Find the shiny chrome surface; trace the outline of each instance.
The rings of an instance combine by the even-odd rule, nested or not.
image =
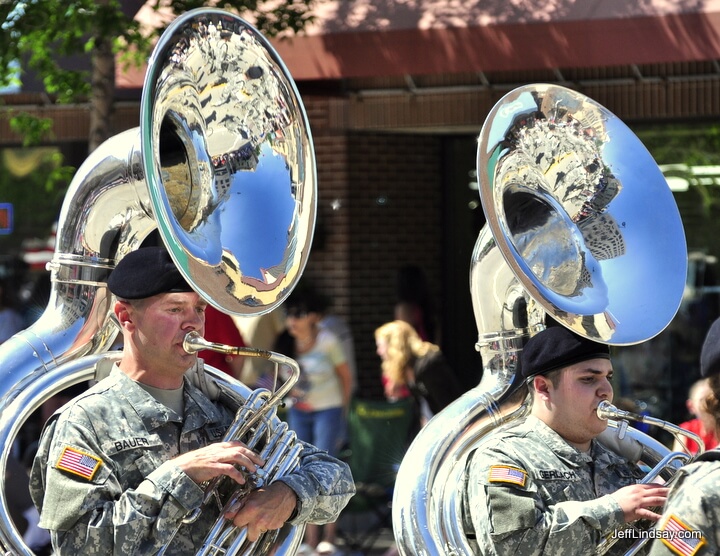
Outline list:
[[[174,261],[195,289],[215,307],[237,315],[259,315],[279,306],[302,274],[309,255],[316,214],[316,169],[309,125],[293,80],[272,46],[261,34],[242,19],[221,10],[205,9],[186,13],[173,22],[161,38],[150,60],[141,102],[141,148],[152,209]]]
[[[94,354],[78,359],[70,359],[58,366],[50,366],[27,377],[26,381],[5,397],[0,418],[3,436],[8,439],[8,443],[4,444],[0,457],[0,468],[5,471],[13,442],[22,426],[40,406],[54,395],[71,386],[94,378],[94,364],[105,356],[103,354]],[[10,516],[7,499],[2,488],[2,507],[0,511],[0,548],[3,554],[15,556],[33,556],[33,552],[24,542]],[[119,360],[119,354],[115,353],[108,359],[111,365],[114,354]]]
[[[698,447],[698,453],[704,452],[704,443],[700,436],[692,432],[682,428],[672,423],[646,415],[642,415],[619,409],[607,400],[604,400],[598,405],[597,412],[599,418],[603,420],[614,420],[618,422],[623,422],[632,421],[655,426],[672,434],[675,439],[682,445],[686,445],[684,439],[688,439],[694,441]]]
[[[664,176],[645,147],[621,120],[602,106],[575,91],[552,85],[532,85],[518,88],[504,97],[491,111],[479,137],[478,164],[480,195],[487,220],[504,258],[529,294],[560,322],[580,335],[615,345],[635,344],[653,337],[665,328],[679,308],[687,272],[687,251],[684,231],[677,207]]]
[[[276,53],[258,31],[236,16],[214,8],[190,11],[175,20],[161,38],[150,61],[143,90],[140,126],[111,137],[86,159],[73,178],[60,213],[55,253],[50,265],[52,288],[49,303],[38,321],[0,346],[0,473],[4,473],[15,436],[30,414],[20,402],[42,385],[38,400],[86,379],[95,356],[110,349],[119,333],[112,311],[113,300],[106,287],[107,275],[123,256],[139,247],[156,229],[183,274],[207,301],[225,312],[243,316],[261,314],[279,306],[295,287],[307,262],[315,221],[317,188],[313,146],[305,111],[292,79]],[[4,553],[32,556],[10,519],[4,490],[0,489],[0,550]],[[295,532],[288,533],[271,545],[254,551],[293,552]]]
[[[72,362],[109,350],[119,332],[112,316],[112,298],[105,284],[107,276],[114,266],[116,249],[131,249],[155,227],[143,208],[135,189],[142,175],[139,165],[139,153],[132,146],[138,133],[129,131],[112,138],[86,160],[73,178],[60,213],[55,253],[49,266],[52,287],[47,307],[36,323],[11,338],[0,346],[0,446],[0,473],[4,474],[13,443],[21,427],[30,415],[19,401],[24,399],[27,391],[42,383],[51,391],[45,399],[67,387],[88,378],[64,379],[55,386],[48,378],[56,376],[55,370]],[[26,556],[32,554],[13,525],[9,527],[8,508],[4,490],[0,488],[0,545],[6,552]]]
[[[479,136],[478,165],[480,195],[487,221],[476,242],[470,269],[470,286],[483,370],[481,383],[433,418],[418,434],[401,462],[393,498],[393,527],[399,550],[404,556],[473,555],[462,524],[462,493],[467,455],[484,442],[487,434],[524,416],[528,412],[523,383],[516,370],[519,355],[527,339],[544,328],[547,315],[581,335],[606,344],[623,345],[642,342],[661,332],[671,321],[679,307],[685,284],[687,253],[680,215],[664,178],[641,143],[615,116],[587,97],[562,87],[541,84],[521,87],[504,96],[491,111]],[[656,441],[644,434],[638,454]]]

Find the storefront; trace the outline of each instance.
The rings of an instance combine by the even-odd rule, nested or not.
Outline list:
[[[334,299],[334,311],[348,319],[354,332],[362,395],[380,396],[379,362],[375,353],[373,330],[393,317],[399,271],[408,266],[420,267],[427,277],[439,342],[466,385],[476,384],[482,365],[474,349],[477,334],[469,289],[469,264],[475,240],[485,218],[477,196],[476,139],[492,106],[513,88],[526,83],[553,83],[574,89],[604,105],[631,127],[677,182],[676,196],[686,231],[693,279],[678,319],[660,338],[620,355],[630,374],[626,395],[676,420],[685,404],[683,390],[697,373],[697,350],[707,324],[718,314],[714,264],[720,254],[716,188],[718,177],[709,167],[718,165],[720,101],[720,2],[706,2],[703,8],[683,8],[672,2],[585,2],[386,3],[377,7],[358,2],[327,2],[318,7],[316,23],[302,36],[273,42],[296,82],[309,116],[317,159],[319,193],[319,221],[305,278]],[[139,124],[137,105],[144,72],[118,74],[120,102],[113,121],[117,132]],[[56,135],[60,144],[81,141],[87,129],[87,110],[80,107],[56,109]],[[642,388],[652,382],[653,392]]]

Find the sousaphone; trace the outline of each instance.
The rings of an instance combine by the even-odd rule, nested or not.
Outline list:
[[[100,360],[100,367],[118,357],[110,352],[119,330],[112,313],[113,299],[106,286],[107,275],[122,257],[141,246],[156,230],[184,277],[210,304],[231,315],[258,316],[279,306],[296,285],[308,260],[316,215],[317,184],[313,144],[304,107],[289,72],[271,45],[257,30],[237,16],[221,10],[203,9],[187,12],[172,23],[160,39],[150,59],[142,93],[139,127],[116,135],[94,151],[75,174],[60,213],[55,254],[50,265],[52,289],[48,306],[38,321],[0,346],[0,473],[4,474],[15,437],[27,418],[48,399],[71,385],[95,378],[92,366]],[[31,556],[9,515],[4,491],[0,500],[0,547],[3,553]],[[212,372],[218,382],[244,399],[251,395],[248,387]],[[299,542],[296,534],[264,548],[277,553],[292,552]]]

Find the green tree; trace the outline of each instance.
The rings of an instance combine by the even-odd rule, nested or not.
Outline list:
[[[170,16],[158,18],[169,23],[173,17],[211,3],[200,0],[0,0],[0,87],[12,86],[24,92],[38,92],[41,86],[47,100],[55,104],[86,103],[90,108],[89,152],[111,136],[111,118],[115,93],[116,60],[124,67],[140,67],[148,58],[157,39],[166,28],[143,29],[134,17],[143,5]],[[3,104],[0,94],[0,117],[8,118],[11,128],[22,138],[24,150],[0,151],[0,155],[43,157],[35,172],[20,176],[10,173],[0,157],[0,201],[10,203],[15,207],[15,229],[11,235],[0,235],[0,253],[16,252],[24,239],[46,237],[75,170],[65,164],[60,150],[51,148],[27,149],[54,143],[53,120]],[[229,10],[249,20],[267,37],[281,37],[299,32],[312,18],[310,11],[313,0],[222,0],[212,3],[218,8]]]
[[[123,52],[121,63],[139,66],[148,56],[156,39],[165,28],[146,31],[133,18],[139,8],[146,4],[155,10],[165,9],[176,15],[209,4],[201,0],[33,0],[0,1],[0,86],[17,85],[29,69],[36,73],[49,97],[57,103],[90,102],[89,150],[93,150],[108,137],[115,89],[115,72],[116,54]],[[214,3],[216,7],[233,11],[241,16],[251,16],[256,27],[267,36],[272,37],[297,33],[313,18],[310,11],[313,0],[221,0]],[[11,126],[25,138],[25,145],[37,144],[47,139],[52,127],[27,115],[11,113]],[[77,56],[89,56],[90,70],[71,69],[66,63]]]
[[[671,174],[683,178],[687,181],[694,193],[700,197],[704,214],[708,216],[720,206],[720,189],[717,184],[718,180],[717,174],[711,175],[696,175],[691,172],[692,167],[720,168],[720,125],[712,122],[707,123],[667,125],[651,127],[642,130],[637,134],[659,165],[669,164],[678,166]]]

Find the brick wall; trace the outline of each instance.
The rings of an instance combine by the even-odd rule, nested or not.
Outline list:
[[[451,280],[442,274],[443,237],[458,219],[446,210],[448,222],[443,222],[442,204],[448,202],[451,183],[443,183],[446,160],[441,153],[449,134],[478,133],[486,112],[504,90],[486,90],[428,95],[388,95],[382,98],[349,94],[343,97],[303,95],[314,139],[319,189],[317,233],[305,277],[334,300],[334,310],[349,321],[354,333],[360,370],[361,394],[371,396],[379,395],[379,362],[375,352],[373,329],[393,317],[397,270],[409,263],[425,269],[439,318],[457,292],[443,292]],[[720,80],[715,77],[702,80],[659,80],[607,85],[601,82],[583,87],[581,91],[613,111],[628,123],[659,122],[685,119],[716,119],[720,109]],[[54,108],[58,142],[75,140],[87,129],[87,106]],[[690,247],[702,246],[704,238],[716,237],[717,207],[712,207],[709,213],[695,214],[685,207],[684,216]],[[137,104],[122,103],[115,108],[115,127],[118,131],[138,124]],[[7,121],[0,118],[0,144],[17,145],[17,139],[7,132]],[[469,259],[464,256],[446,272],[467,272],[459,267]],[[712,254],[719,255],[720,250],[713,242]]]
[[[303,98],[312,129],[318,168],[318,221],[313,249],[303,278],[332,298],[334,311],[348,321],[353,331],[358,362],[360,395],[371,397],[382,396],[379,379],[379,360],[376,354],[373,333],[376,327],[392,319],[396,293],[396,274],[403,265],[412,264],[424,269],[438,308],[441,286],[441,205],[442,199],[440,138],[427,135],[405,135],[348,132],[335,127],[335,122],[342,119],[342,109],[330,99]]]
[[[416,265],[425,271],[434,300],[434,306],[439,309],[439,296],[441,288],[441,208],[442,198],[440,138],[423,135],[400,135],[358,134],[350,137],[349,165],[353,189],[351,193],[351,247],[352,253],[350,286],[353,302],[351,318],[359,349],[359,366],[366,378],[373,381],[367,387],[377,384],[379,360],[375,352],[374,329],[392,319],[396,296],[397,271],[405,265]]]

